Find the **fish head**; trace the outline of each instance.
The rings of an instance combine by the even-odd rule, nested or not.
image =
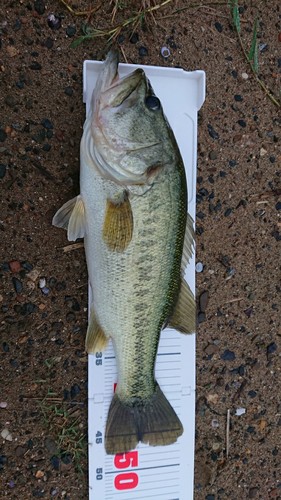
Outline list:
[[[118,52],[110,51],[105,61],[93,94],[92,109],[92,134],[97,165],[102,175],[116,182],[126,185],[139,185],[150,184],[161,168],[172,163],[178,153],[176,142],[171,129],[164,114],[160,100],[155,94],[150,83],[143,70],[139,68],[121,79],[118,72]]]

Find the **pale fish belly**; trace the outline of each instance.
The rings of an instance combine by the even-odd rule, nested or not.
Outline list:
[[[143,195],[130,197],[134,223],[132,240],[124,252],[111,251],[101,238],[107,197],[113,195],[116,185],[101,178],[98,173],[92,171],[90,181],[85,182],[81,179],[81,194],[84,199],[88,231],[84,241],[90,281],[93,293],[93,305],[96,317],[103,331],[112,338],[116,357],[118,373],[118,384],[116,392],[123,401],[133,398],[147,399],[155,392],[154,366],[160,331],[166,318],[162,315],[168,301],[172,304],[174,297],[169,297],[171,273],[174,267],[175,249],[179,228],[179,209],[180,177],[177,173],[161,173],[153,187]]]

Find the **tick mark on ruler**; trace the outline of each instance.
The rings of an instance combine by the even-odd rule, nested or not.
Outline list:
[[[148,467],[138,468],[130,468],[130,471],[136,471],[147,470],[163,468],[171,467],[175,467],[181,465],[179,463],[175,464],[161,465]],[[109,471],[105,472],[105,475],[110,474],[117,474],[121,471],[117,470],[112,470],[114,471]]]

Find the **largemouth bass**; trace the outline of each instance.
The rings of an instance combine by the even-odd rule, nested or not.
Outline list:
[[[160,388],[154,376],[156,355],[161,331],[168,325],[186,334],[195,331],[195,302],[191,290],[183,278],[185,268],[192,254],[194,233],[192,220],[187,211],[187,187],[184,166],[174,135],[163,112],[161,104],[143,70],[137,69],[122,79],[118,74],[118,53],[111,50],[105,61],[94,90],[90,111],[85,122],[81,145],[80,195],[63,205],[53,218],[53,225],[67,229],[69,241],[83,236],[90,284],[93,297],[86,340],[86,350],[90,353],[103,350],[111,338],[113,343],[118,371],[118,384],[108,412],[105,435],[105,447],[108,454],[123,453],[135,448],[139,441],[153,445],[166,445],[175,442],[183,431],[181,422]]]

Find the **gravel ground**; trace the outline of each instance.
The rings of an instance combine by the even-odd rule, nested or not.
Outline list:
[[[203,69],[207,76],[207,97],[201,112],[199,123],[196,241],[198,270],[197,275],[198,316],[195,500],[244,499],[281,499],[280,456],[281,405],[280,400],[280,215],[281,203],[280,162],[280,109],[268,97],[257,81],[241,49],[226,2],[187,2],[177,0],[146,16],[147,22],[133,32],[130,26],[119,33],[115,43],[120,46],[122,62],[182,67],[187,70]],[[0,472],[2,496],[17,499],[42,498],[87,499],[87,358],[84,351],[84,340],[87,324],[87,271],[82,247],[64,252],[67,243],[65,233],[51,226],[52,216],[59,207],[78,192],[79,164],[79,145],[85,113],[82,101],[82,64],[84,59],[102,59],[107,50],[105,38],[90,39],[73,49],[70,44],[81,35],[83,23],[99,29],[111,26],[113,3],[88,16],[76,16],[60,1],[2,1],[0,9],[0,168],[1,209],[0,302],[1,313]],[[281,8],[277,0],[240,2],[241,38],[246,48],[250,48],[255,18],[259,19],[257,42],[260,78],[278,99],[280,95]],[[113,26],[130,17],[129,2],[119,2]],[[97,6],[96,2],[78,1],[71,6],[83,11]],[[228,444],[226,438],[227,414],[230,420]]]

